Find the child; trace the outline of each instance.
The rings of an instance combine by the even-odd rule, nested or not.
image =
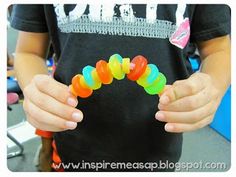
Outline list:
[[[52,5],[14,5],[11,25],[20,31],[16,49],[15,66],[17,77],[25,97],[23,106],[29,122],[35,127],[42,130],[54,132],[53,136],[57,150],[63,164],[80,164],[80,166],[64,166],[64,171],[173,171],[174,168],[138,168],[133,165],[139,163],[177,162],[180,158],[182,146],[182,132],[193,131],[208,125],[212,120],[219,104],[230,82],[230,8],[224,5],[190,5],[182,4],[174,5],[134,4],[124,4],[118,5],[106,4],[100,5],[88,4],[67,5],[56,4]],[[75,74],[80,73],[83,67],[87,65],[94,65],[100,59],[108,59],[113,53],[118,53],[124,57],[133,57],[137,55],[142,55],[146,57],[149,63],[154,63],[167,77],[168,85],[160,97],[147,95],[142,88],[127,80],[115,81],[110,86],[103,86],[90,97],[85,99],[75,98],[69,91],[68,85]],[[58,59],[54,79],[48,77],[44,59],[47,52],[48,46],[50,39]],[[202,62],[200,72],[193,74],[188,58],[188,47],[190,42],[195,43],[200,53]],[[92,166],[85,168],[82,162],[97,163],[132,163],[131,168],[109,166],[102,168]]]

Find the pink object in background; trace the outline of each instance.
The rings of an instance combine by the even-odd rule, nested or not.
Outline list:
[[[185,47],[189,39],[190,35],[190,23],[188,18],[185,18],[183,22],[178,26],[177,27],[176,31],[173,33],[169,40],[171,44],[172,44],[182,49]]]
[[[18,94],[14,93],[7,93],[7,104],[9,105],[14,104],[18,102],[19,98]]]

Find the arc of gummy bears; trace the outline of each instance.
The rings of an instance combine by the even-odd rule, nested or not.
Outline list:
[[[129,58],[123,58],[118,54],[113,54],[109,59],[108,63],[104,60],[99,60],[96,64],[96,68],[89,65],[85,66],[82,71],[83,75],[79,74],[75,75],[72,79],[72,83],[69,87],[73,95],[83,98],[89,97],[93,92],[93,90],[97,90],[97,89],[101,88],[102,84],[111,84],[114,78],[118,80],[124,79],[126,73],[128,79],[132,81],[136,81],[140,85],[141,85],[148,94],[153,95],[161,93],[164,88],[166,84],[166,78],[158,69],[156,65],[152,64],[148,64],[147,60],[144,56],[139,55],[133,58],[131,62]]]

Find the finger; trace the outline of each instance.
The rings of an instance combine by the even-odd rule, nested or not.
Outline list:
[[[173,85],[174,93],[175,91],[176,100],[187,96],[193,95],[199,92],[205,88],[208,84],[205,78],[200,76],[200,74],[192,74],[188,79],[180,81],[176,81]]]
[[[67,130],[68,129],[63,128],[59,128],[55,126],[47,125],[43,124],[38,122],[36,118],[31,116],[27,115],[27,120],[31,125],[37,129],[39,129],[45,131],[55,132],[59,132]]]
[[[166,105],[176,100],[176,97],[174,91],[172,87],[168,88],[165,92],[164,91],[160,98],[159,101],[160,104],[165,105]]]
[[[160,103],[159,103],[158,107],[160,110],[167,111],[182,112],[186,111],[190,111],[201,107],[205,105],[211,101],[212,99],[216,97],[216,94],[213,89],[210,88],[212,87],[208,87],[206,88],[194,95],[189,96],[181,98],[175,101],[170,103],[171,104],[164,105]]]
[[[23,105],[26,117],[28,122],[34,127],[41,130],[46,131],[58,132],[66,130],[65,128],[60,128],[53,126],[45,124],[42,124],[37,121],[38,118],[33,116],[30,116],[30,111],[28,111],[28,107],[27,104],[29,104],[30,100],[29,102],[26,98],[23,103]],[[32,113],[31,115],[33,115]]]
[[[45,75],[38,75],[34,77],[33,81],[38,89],[42,92],[50,96],[63,103],[66,103],[70,105],[75,107],[76,106],[78,102],[76,97],[74,96],[69,91],[69,87],[63,84],[58,82],[49,76]]]
[[[49,130],[48,129],[52,130],[56,130],[57,129],[52,129],[50,126],[50,129],[47,125],[41,126],[41,124],[36,120],[38,119],[31,117],[26,111],[26,116],[27,120],[34,128],[39,129],[45,131]],[[61,129],[62,132],[64,129]]]
[[[165,85],[165,86],[162,92],[157,95],[160,97],[165,93],[165,91],[172,87],[172,85]]]
[[[163,98],[160,98],[160,103],[165,105],[171,102],[173,102],[181,98],[188,96],[193,95],[199,92],[203,89],[205,88],[206,84],[204,81],[204,80],[199,79],[199,77],[195,76],[191,76],[193,77],[189,77],[188,79],[177,81],[173,84],[173,87],[167,90],[162,96],[163,97],[167,97],[169,98],[169,102],[167,103],[162,101]]]
[[[40,125],[39,123],[26,112],[25,114],[28,122],[34,127],[34,128],[39,129]],[[42,129],[41,128],[41,130],[42,130]],[[45,130],[44,129],[44,131],[45,131]]]
[[[169,123],[165,124],[165,131],[170,132],[177,133],[193,131],[204,127],[208,125],[212,122],[214,116],[213,114],[208,116],[207,117],[200,121],[194,124],[175,123]]]
[[[160,100],[159,98],[159,103],[164,104],[168,104],[171,100],[169,99],[172,97],[167,94],[165,93],[169,93],[166,91],[169,90],[172,88],[172,85],[167,85],[163,88],[165,89],[159,94]]]
[[[83,118],[83,115],[81,111],[72,107],[62,103],[51,97],[37,90],[37,89],[33,84],[30,89],[31,89],[31,91],[26,93],[25,95],[31,100],[31,102],[38,106],[41,109],[52,114],[70,121],[81,122]]]
[[[169,103],[174,101],[176,100],[176,96],[173,88],[173,85],[167,85],[164,90],[160,96],[159,103],[163,105],[165,105],[169,104]],[[181,83],[186,80],[179,80],[175,82]]]
[[[38,120],[30,116],[28,109],[28,105],[29,103],[28,99],[25,98],[23,104],[24,111],[28,122],[34,127],[39,129],[40,125],[37,121]],[[43,128],[44,132],[46,129],[44,130]]]
[[[61,118],[50,113],[46,112],[35,105],[32,102],[28,101],[29,102],[25,105],[28,115],[29,113],[29,117],[33,118],[31,121],[33,120],[37,122],[39,127],[36,127],[39,129],[49,131],[58,131],[70,129],[75,129],[77,125],[77,123],[75,122],[65,120]]]
[[[206,105],[195,110],[187,112],[177,112],[161,111],[157,112],[155,116],[157,120],[162,121],[160,122],[178,123],[186,123],[190,124],[195,123],[199,121],[203,118],[208,116],[216,111],[217,107],[217,105],[214,100],[212,101]]]

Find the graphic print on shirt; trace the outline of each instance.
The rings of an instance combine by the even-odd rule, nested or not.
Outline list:
[[[186,46],[190,36],[190,25],[189,18],[184,18],[184,13],[186,8],[186,4],[178,4],[176,12],[176,29],[175,31],[169,39],[170,43],[171,43],[176,46],[182,49]]]
[[[186,4],[178,4],[177,6],[175,16],[177,18],[172,21],[158,19],[157,15],[158,5],[156,4],[147,4],[145,18],[136,17],[135,15],[136,13],[130,4],[123,4],[119,5],[113,4],[97,4],[93,5],[89,4],[79,4],[75,5],[74,9],[67,14],[66,13],[63,4],[54,4],[54,9],[57,17],[57,21],[58,27],[63,33],[92,33],[103,34],[116,35],[133,36],[137,36],[151,38],[169,39],[170,43],[182,49],[186,46],[190,35],[190,30],[189,19],[184,17],[184,13],[186,8]]]

